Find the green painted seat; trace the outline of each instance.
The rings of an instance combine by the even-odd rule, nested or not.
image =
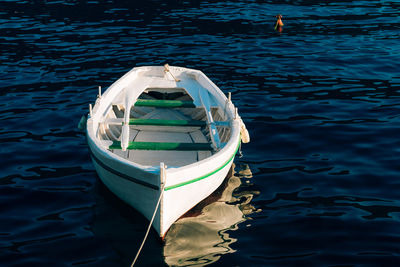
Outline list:
[[[189,151],[212,151],[213,149],[211,143],[185,143],[163,142],[129,142],[127,149],[130,150],[166,150]],[[114,141],[112,145],[109,146],[109,149],[121,149],[121,145],[120,141]]]

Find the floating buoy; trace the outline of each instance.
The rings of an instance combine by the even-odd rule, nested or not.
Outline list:
[[[282,30],[282,28],[284,25],[282,21],[282,15],[278,14],[279,15],[276,15],[277,20],[275,26],[275,28],[274,29],[279,31],[280,33]]]

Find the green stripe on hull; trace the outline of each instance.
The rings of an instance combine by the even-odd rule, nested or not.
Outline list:
[[[135,101],[135,106],[157,107],[168,108],[174,108],[181,107],[194,108],[195,106],[193,102],[193,101],[170,100],[157,100],[141,99],[137,99],[136,103]]]
[[[144,125],[165,126],[195,126],[202,127],[206,125],[206,121],[194,120],[170,120],[150,119],[137,119],[131,118],[129,122],[130,125]]]
[[[239,138],[239,142],[237,147],[235,151],[231,157],[221,166],[215,170],[207,174],[197,178],[184,182],[175,185],[169,186],[164,188],[164,191],[166,191],[177,188],[183,186],[199,181],[208,177],[218,172],[229,164],[234,158],[239,148],[240,144],[240,135]]]
[[[129,142],[128,145],[127,149],[130,150],[167,150],[190,151],[198,151],[200,150],[205,151],[209,151],[213,150],[211,144],[207,143],[183,143],[163,142]],[[110,148],[108,149],[121,149],[121,145],[120,141],[114,141],[112,145],[108,147]]]

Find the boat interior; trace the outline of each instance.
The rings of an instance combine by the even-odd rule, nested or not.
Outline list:
[[[124,151],[121,147],[121,139],[125,110],[122,94],[109,108],[103,122],[100,123],[97,135],[100,140],[112,141],[113,145],[109,146],[109,150],[120,157],[144,166],[159,166],[161,161],[169,167],[179,167],[200,161],[209,157],[224,146],[229,140],[231,133],[229,119],[223,108],[215,106],[195,106],[192,97],[182,88],[165,89],[159,88],[148,88],[140,95],[135,104],[131,107],[129,117],[129,147]],[[211,123],[216,131],[212,131]]]

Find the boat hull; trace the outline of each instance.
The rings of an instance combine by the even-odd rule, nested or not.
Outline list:
[[[237,151],[240,145],[240,130],[241,120],[234,106],[218,88],[202,73],[198,71],[177,67],[173,69],[176,73],[181,73],[181,77],[189,79],[192,83],[182,80],[181,82],[162,79],[158,76],[165,72],[157,67],[140,67],[129,72],[111,86],[103,95],[99,96],[94,107],[90,109],[90,116],[87,122],[87,139],[93,163],[100,179],[116,196],[137,210],[150,221],[154,218],[152,226],[162,238],[173,223],[194,206],[212,193],[222,184],[230,169]],[[164,166],[164,162],[149,164],[123,157],[116,153],[112,141],[99,138],[100,132],[106,121],[104,117],[116,102],[131,108],[138,96],[147,88],[159,88],[156,90],[177,90],[183,88],[193,97],[193,104],[202,105],[206,111],[210,136],[214,151],[208,156],[191,163],[173,166]],[[229,127],[229,135],[222,141],[218,140],[217,130],[212,117],[211,107],[220,109],[225,125],[219,127]],[[127,143],[123,137],[124,129],[124,125],[118,140],[122,150],[127,149],[120,144]],[[140,90],[132,92],[123,90],[128,87],[137,89],[140,84]],[[156,76],[155,81],[151,81],[148,76],[154,72]],[[146,155],[146,153],[137,151],[134,157]],[[129,121],[129,114],[124,120]],[[130,101],[120,100],[124,97]],[[157,206],[159,198],[161,203]],[[200,140],[196,145],[201,144]],[[129,133],[124,136],[129,137]],[[198,82],[193,85],[194,81]]]

